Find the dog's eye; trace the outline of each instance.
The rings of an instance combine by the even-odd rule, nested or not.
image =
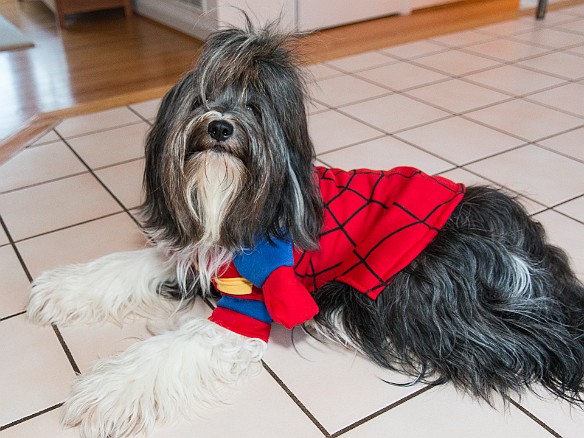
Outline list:
[[[203,105],[202,99],[201,99],[197,97],[192,102],[191,107],[194,111],[195,110]]]
[[[259,110],[257,106],[255,104],[251,103],[247,103],[245,107],[245,108],[256,116],[260,115],[259,114]]]

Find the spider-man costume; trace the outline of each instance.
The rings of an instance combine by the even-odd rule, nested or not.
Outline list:
[[[324,207],[324,224],[319,240],[319,251],[297,251],[288,239],[258,240],[255,248],[236,256],[221,277],[214,280],[215,287],[222,295],[210,319],[220,325],[244,336],[262,339],[267,342],[272,321],[280,322],[288,328],[312,318],[319,310],[309,293],[332,281],[343,282],[374,299],[390,284],[394,276],[426,248],[446,222],[464,195],[465,186],[438,176],[430,176],[412,167],[400,167],[387,171],[376,171],[364,169],[349,171],[315,167]]]

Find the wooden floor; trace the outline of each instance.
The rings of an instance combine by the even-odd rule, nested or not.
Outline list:
[[[12,22],[34,40],[36,47],[19,51],[0,52],[0,164],[25,141],[45,129],[60,118],[159,97],[193,64],[200,41],[136,15],[126,20],[122,9],[72,16],[66,29],[59,29],[51,12],[39,1],[0,0],[0,14]],[[459,3],[415,12],[409,16],[389,17],[327,30],[307,37],[304,47],[307,62],[316,62],[504,20],[532,11],[517,11],[517,0],[466,0]],[[580,3],[584,0],[568,0],[568,3]]]

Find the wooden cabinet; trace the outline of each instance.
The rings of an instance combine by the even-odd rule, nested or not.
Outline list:
[[[42,0],[54,13],[58,22],[61,27],[65,27],[65,19],[66,15],[71,14],[123,7],[126,16],[132,15],[132,4],[131,0]]]

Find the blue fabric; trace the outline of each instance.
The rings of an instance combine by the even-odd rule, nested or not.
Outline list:
[[[239,273],[257,287],[261,287],[269,275],[276,269],[283,266],[294,266],[293,247],[290,239],[281,240],[279,239],[273,239],[269,241],[265,238],[260,239],[262,240],[257,241],[254,249],[245,251],[233,259],[234,264]]]
[[[272,323],[273,321],[269,314],[265,305],[262,301],[242,299],[230,296],[222,296],[217,303],[217,307],[222,307],[245,315],[266,323]]]

